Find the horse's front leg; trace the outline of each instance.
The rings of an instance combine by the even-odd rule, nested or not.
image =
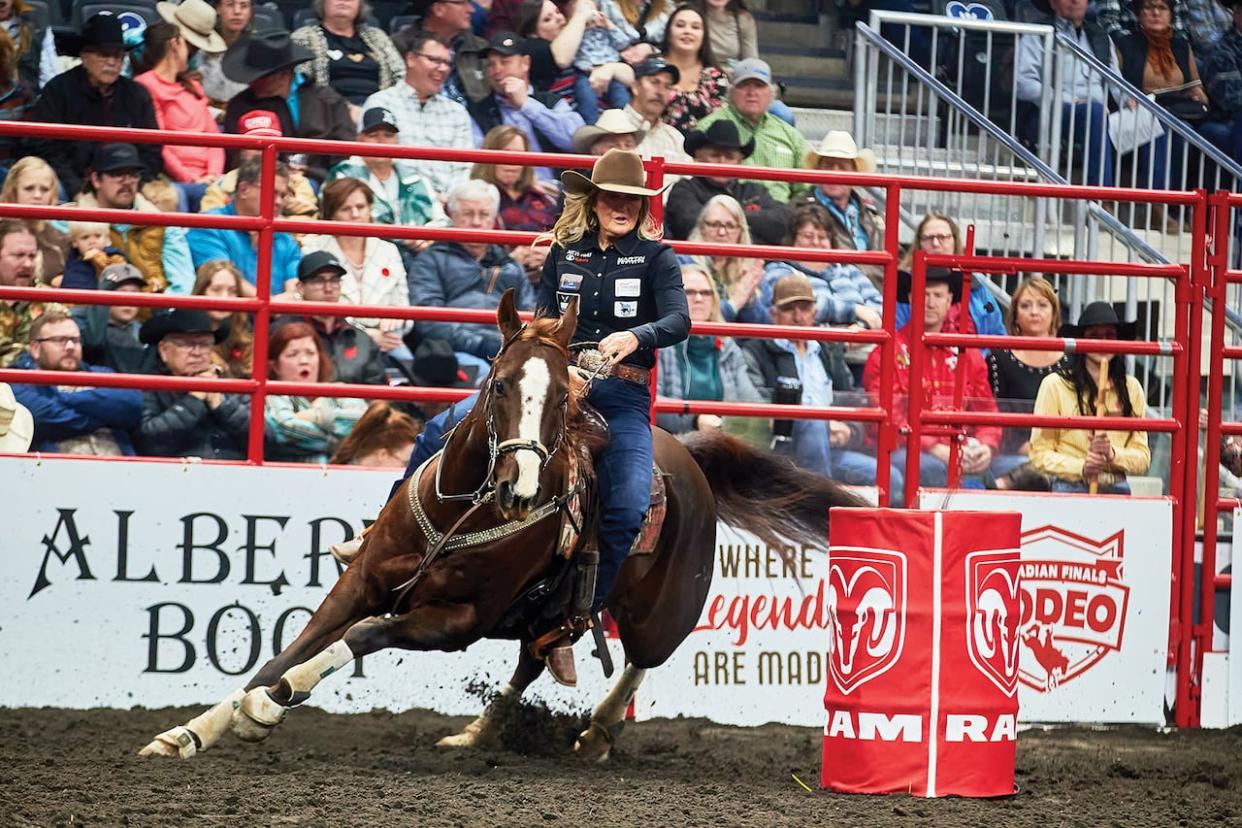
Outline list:
[[[545,668],[545,662],[532,656],[527,645],[521,643],[518,663],[510,680],[489,703],[481,714],[459,733],[444,737],[436,743],[438,747],[496,748],[499,744],[497,721],[503,709],[516,703],[528,686],[541,675]]]
[[[229,727],[235,712],[242,705],[249,691],[277,681],[286,670],[340,638],[344,631],[368,613],[363,597],[361,578],[355,569],[351,568],[345,572],[313,615],[300,635],[279,654],[267,662],[252,678],[246,686],[235,691],[206,711],[188,722],[161,733],[139,752],[144,756],[167,756],[187,759],[215,744]],[[257,738],[267,735],[274,722],[260,732],[249,728],[242,734]]]
[[[609,757],[611,749],[623,726],[626,711],[637,689],[645,677],[646,671],[631,664],[626,666],[615,686],[593,711],[588,728],[581,733],[574,746],[574,751],[583,759],[604,762]]]

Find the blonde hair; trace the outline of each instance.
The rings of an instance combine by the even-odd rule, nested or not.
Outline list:
[[[75,240],[84,234],[103,232],[107,237],[110,233],[110,225],[104,222],[82,221],[72,220],[68,222],[68,234],[71,240]]]
[[[721,193],[708,200],[700,211],[693,227],[688,236],[688,241],[697,242],[712,241],[704,238],[701,228],[702,223],[710,210],[716,207],[724,208],[740,227],[738,244],[749,246],[753,242],[744,211],[739,202],[731,196]],[[726,258],[720,267],[714,267],[710,257],[702,256],[694,256],[695,263],[704,269],[717,284],[727,292],[741,279],[744,270],[758,260],[747,258]]]
[[[706,281],[708,286],[712,290],[711,303],[711,310],[709,316],[709,321],[716,322],[724,322],[721,306],[721,300],[711,270],[696,261],[682,264],[681,271],[684,289],[687,274],[691,272],[700,273]]]
[[[25,156],[16,161],[10,169],[0,189],[0,203],[16,203],[18,190],[22,179],[33,173],[41,173],[49,179],[50,191],[47,206],[55,206],[59,201],[60,182],[53,168],[42,158],[35,156]],[[46,222],[41,220],[28,222],[35,232],[41,232]],[[18,7],[24,5],[19,2],[14,9],[15,15],[20,13]],[[23,29],[28,28],[23,23]]]
[[[595,203],[599,190],[595,188],[584,194],[566,192],[562,213],[551,230],[541,234],[535,239],[535,244],[550,242],[565,248],[581,240],[587,232],[597,232],[599,228],[598,219],[594,210]],[[649,241],[660,241],[663,237],[663,229],[653,220],[648,197],[640,197],[640,209],[637,221],[637,230],[639,238]]]
[[[529,138],[520,128],[510,125],[501,125],[491,129],[486,135],[480,149],[501,150],[515,137],[522,139],[527,152],[530,148]],[[486,181],[498,188],[502,187],[496,177],[494,163],[480,163],[473,164],[469,178]],[[524,166],[516,184],[517,191],[525,193],[533,186],[535,179],[534,167]]]
[[[1009,308],[1006,311],[1006,329],[1012,335],[1023,335],[1019,329],[1017,321],[1017,308],[1021,295],[1025,292],[1030,291],[1038,294],[1050,302],[1052,309],[1049,336],[1055,336],[1061,325],[1062,320],[1059,299],[1052,284],[1042,277],[1034,276],[1025,280],[1014,290]]]

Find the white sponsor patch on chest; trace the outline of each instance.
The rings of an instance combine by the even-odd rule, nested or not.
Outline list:
[[[626,278],[615,280],[615,296],[619,298],[626,297],[637,297],[641,295],[642,280],[638,278]]]

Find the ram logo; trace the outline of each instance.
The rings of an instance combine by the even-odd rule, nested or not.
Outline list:
[[[975,552],[968,555],[966,561],[966,627],[967,649],[976,668],[1009,697],[1015,694],[1018,681],[1018,660],[1020,652],[1020,593],[1019,578],[1021,563],[1019,550],[1008,550]]]
[[[862,684],[884,673],[899,660],[904,642],[906,601],[906,559],[901,552],[851,547],[832,547],[829,551],[829,572],[827,595],[830,633],[830,672],[841,693],[848,694]]]

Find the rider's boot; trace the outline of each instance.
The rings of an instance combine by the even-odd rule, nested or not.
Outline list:
[[[592,605],[594,600],[599,562],[599,551],[594,549],[582,549],[575,558],[574,584],[571,599],[570,616],[561,627],[532,644],[532,649],[537,656],[542,653],[547,669],[558,683],[571,687],[576,686],[577,678],[572,646],[572,633],[582,633],[588,628]]]
[[[342,564],[349,565],[357,556],[361,550],[365,536],[370,532],[370,524],[352,539],[330,545],[329,550],[333,557]]]

